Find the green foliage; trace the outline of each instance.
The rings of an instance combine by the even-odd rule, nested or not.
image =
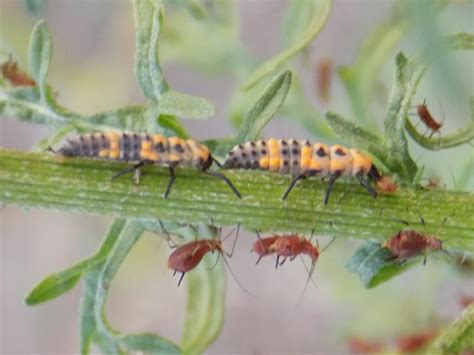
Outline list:
[[[318,0],[314,1],[304,0],[301,2],[306,2],[305,6],[300,7],[297,5],[290,5],[292,14],[287,22],[288,27],[294,26],[295,18],[297,21],[296,11],[303,12],[311,8],[311,21],[308,21],[307,27],[302,33],[297,35],[297,31],[293,32],[295,33],[290,36],[298,40],[288,48],[264,63],[260,66],[250,75],[242,86],[246,90],[252,87],[263,78],[281,66],[295,55],[307,47],[320,32],[323,28],[329,15],[332,4],[332,0]],[[299,7],[293,11],[294,6],[298,6]]]
[[[23,3],[25,7],[30,15],[36,16],[40,15],[45,5],[45,0],[22,0]]]

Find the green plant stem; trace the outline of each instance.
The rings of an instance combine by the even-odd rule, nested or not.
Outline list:
[[[147,167],[138,186],[127,175],[113,181],[110,177],[128,165],[120,162],[60,157],[49,154],[41,154],[0,149],[0,202],[28,207],[40,207],[60,210],[128,217],[157,218],[168,221],[187,223],[212,223],[216,225],[235,225],[239,223],[248,230],[309,233],[337,237],[383,240],[407,226],[401,221],[409,222],[411,227],[437,236],[444,241],[446,248],[474,253],[474,194],[469,192],[414,190],[401,189],[395,194],[373,198],[356,183],[336,182],[328,206],[323,206],[322,199],[327,184],[313,178],[299,183],[284,203],[280,198],[290,182],[290,177],[256,171],[223,171],[244,196],[242,200],[237,199],[226,185],[220,180],[191,169],[178,169],[176,182],[167,201],[162,197],[168,182],[168,169],[158,167]],[[419,225],[420,215],[425,219],[426,227]],[[446,223],[441,225],[445,217],[449,217]]]

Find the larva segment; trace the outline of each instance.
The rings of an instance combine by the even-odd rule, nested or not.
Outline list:
[[[316,175],[322,177],[329,175],[330,169],[330,159],[329,154],[330,154],[328,146],[324,144],[320,143],[315,143],[312,148],[313,152],[309,167],[308,176],[314,176]]]
[[[279,142],[275,139],[272,138],[267,141],[267,147],[269,154],[269,161],[268,170],[274,172],[279,172],[280,164],[280,146]]]
[[[330,149],[330,174],[339,174],[339,176],[347,176],[351,175],[352,169],[352,158],[347,148],[339,145],[333,145]]]
[[[351,174],[352,176],[356,176],[358,174],[368,174],[369,171],[373,164],[372,165],[372,160],[368,157],[360,153],[358,150],[354,149],[350,149],[349,152],[352,159],[352,169]]]
[[[299,173],[300,175],[304,175],[309,168],[311,160],[312,154],[312,146],[309,141],[305,140],[307,141],[301,141],[300,144],[300,169]]]

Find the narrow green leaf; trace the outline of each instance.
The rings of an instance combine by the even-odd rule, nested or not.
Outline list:
[[[139,334],[132,334],[123,336],[119,339],[119,343],[121,347],[129,351],[142,351],[148,354],[164,355],[181,354],[181,351],[179,347],[167,339],[157,335],[146,333]]]
[[[220,144],[216,147],[216,154],[223,157],[234,145],[246,142],[257,138],[263,129],[283,105],[291,86],[292,75],[292,71],[285,71],[280,74],[268,85],[250,110],[246,113],[241,126],[237,135],[234,139],[228,139],[222,140]]]
[[[406,261],[402,264],[396,263],[388,263],[381,268],[378,273],[375,274],[365,286],[367,289],[373,288],[385,282],[389,281],[393,278],[401,274],[406,271],[413,266],[418,264],[421,265],[421,261],[417,258]]]
[[[466,354],[474,349],[474,304],[471,303],[455,321],[437,338],[431,347],[426,353],[439,355],[462,354]]]
[[[51,35],[45,21],[41,19],[33,28],[30,40],[29,55],[30,72],[40,89],[42,98],[46,99],[46,77],[49,69],[52,52],[52,44]]]
[[[317,6],[317,2],[310,0],[299,0],[295,1],[289,2],[287,9],[285,11],[282,22],[281,34],[283,46],[288,47],[298,41],[310,23],[314,14],[314,7]]]
[[[181,347],[184,354],[190,355],[203,353],[207,348],[217,337],[220,333],[223,325],[225,306],[225,297],[226,285],[224,269],[222,259],[214,268],[215,260],[211,255],[207,255],[200,264],[191,272],[186,274],[187,292],[188,296],[186,310],[186,316],[183,334],[181,341]],[[199,228],[199,233],[204,234],[203,228]],[[214,233],[218,232],[214,229]]]
[[[185,94],[173,91],[168,91],[159,97],[158,105],[159,109],[162,114],[192,119],[203,119],[211,117],[215,114],[215,106],[208,100],[204,98]]]
[[[375,92],[380,70],[382,66],[387,60],[412,24],[408,20],[407,14],[402,14],[406,5],[404,1],[398,1],[393,8],[398,11],[393,11],[392,16],[385,22],[380,24],[376,28],[366,39],[362,45],[354,65],[350,67],[344,67],[339,70],[339,75],[344,84],[352,104],[353,113],[357,121],[363,123],[365,127],[375,128],[375,121],[370,109]]]
[[[158,120],[158,125],[163,128],[163,134],[166,136],[177,136],[181,138],[189,138],[190,136],[183,125],[181,123],[175,116],[165,115],[159,115]]]
[[[290,47],[283,51],[264,63],[251,74],[242,86],[245,91],[253,86],[263,78],[275,70],[282,65],[312,42],[320,32],[324,26],[328,18],[332,4],[332,0],[314,0],[315,4],[313,8],[312,17],[306,30],[301,36],[300,40]]]
[[[36,16],[40,15],[43,10],[45,4],[45,0],[23,0],[22,2],[30,15],[34,15]]]
[[[474,96],[470,96],[469,98],[469,102],[470,110],[471,121],[474,122]]]
[[[474,34],[466,33],[455,33],[457,34],[453,34],[446,36],[446,39],[448,44],[452,50],[474,50]]]
[[[206,8],[200,1],[201,0],[166,0],[166,4],[167,3],[185,8],[194,18],[199,20],[204,18],[208,16],[208,12]]]
[[[135,75],[145,97],[151,100],[156,100],[165,92],[169,90],[169,86],[164,77],[160,66],[159,59],[158,41],[163,17],[161,0],[134,0],[134,14],[136,34]]]
[[[385,127],[385,146],[388,151],[389,163],[392,167],[392,172],[396,169],[401,169],[397,173],[403,178],[406,183],[412,183],[417,173],[417,166],[411,157],[408,147],[408,143],[405,134],[405,123],[408,111],[410,108],[412,98],[423,75],[426,70],[426,66],[420,64],[419,60],[416,58],[409,60],[400,52],[396,58],[396,71],[395,80],[390,98],[384,123]]]
[[[365,287],[369,287],[369,286],[373,279],[387,263],[392,256],[391,252],[387,248],[382,248],[380,243],[366,241],[358,248],[346,265],[348,271],[358,274]]]
[[[265,89],[263,93],[255,103],[253,107],[246,114],[242,125],[238,132],[237,139],[238,143],[256,139],[262,130],[280,108],[284,102],[291,86],[292,72],[290,71],[284,71],[275,78]]]

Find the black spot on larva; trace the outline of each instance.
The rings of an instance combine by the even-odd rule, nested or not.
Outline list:
[[[151,139],[150,135],[148,134],[145,135],[145,140],[150,141]]]
[[[164,146],[162,142],[158,142],[160,143],[156,143],[155,146],[155,150],[160,153],[166,152],[165,151],[165,150]]]
[[[236,156],[235,155],[232,159],[233,162],[238,162],[238,157]]]
[[[264,146],[266,146],[266,141],[261,141],[261,145]]]
[[[325,151],[321,146],[316,152],[316,155],[320,157],[324,157],[327,156],[327,155]]]
[[[129,158],[129,152],[127,151],[123,151],[122,158],[124,160],[128,160]]]
[[[177,144],[173,147],[175,151],[179,153],[183,153],[184,152],[184,148],[179,144]]]
[[[250,144],[251,147],[255,147],[255,142],[251,141]]]
[[[293,146],[297,146],[298,144],[299,143],[295,140],[293,140],[292,143]]]
[[[257,156],[257,153],[254,149],[253,151],[252,149],[251,154],[253,157]]]
[[[304,144],[304,145],[308,147],[312,145],[310,143],[307,139]]]
[[[287,149],[283,149],[282,151],[281,149],[281,153],[284,157],[285,156],[288,154],[288,150]]]
[[[259,162],[258,161],[254,161],[253,163],[252,161],[252,168],[255,169],[259,167]]]
[[[292,165],[295,166],[296,166],[300,163],[296,160],[294,161],[293,161]]]
[[[248,155],[244,152],[242,152],[241,156],[242,158],[246,158],[247,156]]]
[[[262,155],[266,155],[267,153],[268,152],[264,149],[262,149],[261,152]]]
[[[289,164],[290,163],[286,160],[284,160],[283,163],[284,166],[288,166]]]
[[[251,162],[250,161],[246,161],[244,165],[244,169],[250,169],[251,167]]]
[[[82,142],[86,141],[85,140],[84,136],[80,135],[82,136],[79,136],[80,141]]]
[[[234,151],[230,151],[228,154],[229,156],[233,156],[234,155]]]
[[[243,145],[239,144],[238,147],[240,150],[244,149]]]
[[[287,142],[284,140],[282,140],[281,143],[282,146],[287,146]]]
[[[308,176],[314,176],[318,174],[321,170],[310,170],[307,172]]]
[[[299,154],[299,150],[295,148],[291,150],[292,155],[295,155]]]
[[[346,154],[343,149],[339,148],[338,147],[335,151],[335,154],[339,156],[345,156]]]

